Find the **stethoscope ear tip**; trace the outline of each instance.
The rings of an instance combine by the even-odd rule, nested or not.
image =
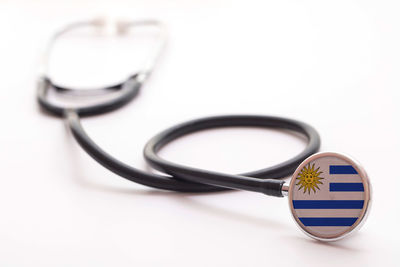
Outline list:
[[[358,230],[364,223],[370,209],[371,201],[371,186],[367,174],[360,164],[348,156],[340,153],[332,152],[321,152],[313,155],[302,162],[293,174],[290,184],[286,189],[292,216],[302,231],[312,238],[322,241],[335,241],[341,239]]]

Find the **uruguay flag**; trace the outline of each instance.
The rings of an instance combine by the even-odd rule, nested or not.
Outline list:
[[[325,238],[329,238],[341,235],[351,229],[358,219],[363,216],[365,203],[365,191],[363,179],[356,169],[347,162],[342,159],[335,157],[321,157],[305,165],[293,179],[295,179],[292,189],[291,206],[293,214],[305,230],[313,235]]]

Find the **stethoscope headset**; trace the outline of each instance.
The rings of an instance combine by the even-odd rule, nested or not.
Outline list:
[[[159,41],[155,47],[154,52],[140,71],[130,76],[122,83],[93,90],[66,88],[53,83],[48,74],[47,64],[54,41],[63,34],[82,26],[100,28],[105,25],[104,20],[96,20],[79,22],[69,25],[57,32],[51,40],[44,56],[42,70],[37,89],[38,102],[44,110],[58,117],[64,118],[75,139],[88,154],[107,169],[131,181],[150,187],[181,192],[213,192],[234,189],[258,192],[277,197],[288,196],[292,216],[302,230],[311,237],[323,241],[332,241],[340,239],[360,228],[368,213],[371,201],[371,189],[367,175],[363,168],[351,158],[342,154],[331,152],[317,153],[320,146],[320,138],[316,130],[308,124],[295,120],[280,117],[248,115],[217,116],[197,119],[179,124],[163,131],[149,140],[144,149],[145,160],[155,169],[165,174],[149,173],[130,166],[111,156],[101,148],[88,136],[80,122],[81,118],[103,114],[117,109],[125,105],[137,96],[140,88],[147,80],[164,45],[166,34],[163,24],[154,20],[148,20],[128,22],[123,21],[115,23],[118,34],[126,34],[133,27],[156,27],[159,31]],[[293,131],[305,136],[308,143],[301,153],[277,165],[262,169],[237,175],[228,174],[184,166],[161,158],[157,153],[167,144],[185,135],[203,130],[223,127],[261,127]],[[48,94],[50,90],[59,97],[67,96],[77,101],[94,98],[100,95],[109,97],[92,104],[83,104],[72,107],[64,107],[49,100]],[[280,179],[293,175],[289,185]]]

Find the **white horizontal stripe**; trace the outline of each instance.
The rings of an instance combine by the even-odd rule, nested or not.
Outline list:
[[[321,190],[316,189],[316,193],[315,194],[312,190],[309,195],[308,191],[305,193],[303,193],[303,189],[300,189],[300,191],[295,193],[294,200],[364,200],[365,198],[365,192],[329,192],[329,188],[320,186]],[[296,188],[293,189],[296,190]]]
[[[361,177],[360,179],[359,175],[349,175],[351,176],[345,175],[329,175],[328,179],[322,179],[324,180],[328,180],[329,178],[329,182],[351,182],[355,183],[357,182],[361,182]]]
[[[361,209],[296,209],[295,211],[299,218],[300,217],[358,217],[361,213]]]

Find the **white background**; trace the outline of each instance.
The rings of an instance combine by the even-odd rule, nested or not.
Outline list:
[[[306,1],[241,1],[219,0],[77,1],[4,1],[0,2],[0,118],[2,123],[0,145],[0,266],[378,266],[399,266],[400,237],[398,189],[400,185],[398,172],[400,144],[399,96],[400,78],[400,3],[396,1]],[[82,123],[93,139],[108,152],[127,163],[146,169],[141,149],[149,138],[166,127],[189,119],[216,114],[264,114],[291,117],[308,122],[320,131],[323,151],[345,152],[355,157],[367,169],[373,188],[373,205],[369,218],[361,230],[350,238],[334,243],[317,242],[305,236],[291,218],[286,200],[248,192],[232,192],[209,194],[180,194],[150,189],[127,181],[107,171],[85,154],[72,138],[61,120],[41,113],[35,100],[35,86],[41,50],[52,33],[60,26],[77,19],[91,18],[96,15],[122,16],[129,19],[156,18],[166,22],[170,33],[168,44],[153,75],[136,100],[122,109],[99,117],[84,119]],[[266,130],[231,129],[210,131],[189,136],[167,147],[161,154],[166,158],[193,166],[235,173],[262,168],[286,159],[303,148],[304,141],[289,134]],[[109,40],[85,51],[71,36],[71,46],[62,47],[52,67],[53,78],[63,84],[86,86],[108,84],[122,79],[139,65],[132,53],[134,45],[117,44]]]

